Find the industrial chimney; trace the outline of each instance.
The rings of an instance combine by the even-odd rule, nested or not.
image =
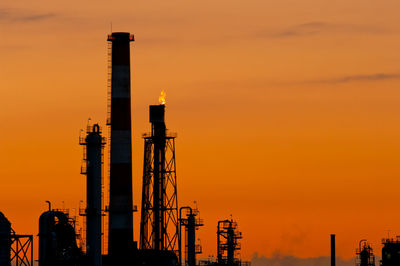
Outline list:
[[[335,246],[335,234],[331,234],[331,266],[335,266],[336,264]]]
[[[110,187],[109,210],[109,240],[108,247],[109,255],[113,256],[117,254],[126,254],[129,249],[133,244],[133,214],[132,191],[132,154],[131,131],[131,91],[130,68],[130,42],[134,41],[134,37],[128,33],[124,32],[115,32],[108,36],[108,41],[111,42],[111,95],[111,111],[108,123],[111,129],[110,146]]]

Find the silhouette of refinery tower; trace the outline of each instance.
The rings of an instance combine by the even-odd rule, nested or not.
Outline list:
[[[140,246],[141,250],[169,251],[179,255],[179,243],[180,239],[179,232],[177,190],[175,156],[175,136],[167,133],[165,122],[165,104],[151,105],[149,109],[149,115],[151,126],[151,134],[144,134],[144,153],[143,176],[142,201],[140,235]]]
[[[131,98],[130,43],[134,40],[133,35],[123,32],[115,32],[108,36],[108,41],[112,44],[111,59],[111,89],[110,112],[107,123],[111,127],[110,144],[110,175],[109,180],[110,184],[109,205],[109,222],[108,245],[108,251],[111,256],[115,255],[126,254],[133,245],[133,218],[132,173],[131,109]]]

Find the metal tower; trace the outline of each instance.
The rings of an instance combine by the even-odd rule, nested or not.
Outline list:
[[[185,227],[185,261],[184,265],[191,266],[196,266],[196,254],[201,254],[202,252],[201,245],[196,245],[196,231],[199,227],[204,225],[202,219],[196,217],[199,215],[199,211],[196,209],[193,210],[191,207],[181,207],[179,212],[180,230],[180,235],[182,238],[182,232],[181,234],[182,227]],[[179,260],[182,265],[182,253],[181,242],[178,244],[180,245],[179,249],[180,251],[179,256]],[[182,217],[182,210],[186,210],[186,218]]]
[[[241,232],[237,231],[237,223],[232,220],[224,220],[218,222],[217,233],[217,262],[222,265],[241,265],[235,258],[235,252],[241,249],[240,243],[237,241],[242,238]]]
[[[133,35],[125,32],[115,32],[108,36],[108,40],[111,44],[111,98],[108,104],[111,105],[110,112],[107,123],[110,127],[110,180],[109,215],[108,250],[110,255],[115,256],[128,253],[129,248],[133,246],[133,213],[132,190],[132,152],[131,129],[131,99],[130,44],[134,39]]]
[[[178,214],[177,191],[176,175],[175,156],[175,136],[167,134],[165,123],[165,107],[163,104],[150,106],[150,121],[152,125],[151,133],[143,136],[145,141],[144,152],[143,186],[142,195],[141,223],[140,232],[140,248],[145,250],[172,251],[179,257],[179,243],[180,239],[179,232]]]
[[[374,256],[372,248],[366,240],[361,240],[359,243],[359,247],[356,252],[357,258],[356,265],[359,266],[375,266],[375,256]]]
[[[84,154],[85,168],[80,172],[86,175],[87,179],[87,206],[85,211],[86,221],[86,250],[90,266],[101,266],[101,260],[102,250],[101,245],[102,241],[102,191],[103,177],[102,173],[103,155],[103,148],[106,140],[102,137],[99,125],[96,124],[92,127],[88,126],[86,136],[80,138],[80,145],[84,145]]]
[[[20,266],[33,266],[34,262],[33,257],[33,235],[17,235],[13,229],[11,229],[11,262],[16,263],[11,265]]]
[[[13,230],[9,221],[1,211],[0,213],[0,265],[5,266],[9,266],[13,265],[18,266],[32,266],[34,262],[33,261],[33,235],[19,235]]]

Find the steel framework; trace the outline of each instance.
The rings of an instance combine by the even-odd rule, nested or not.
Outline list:
[[[154,164],[158,164],[154,162],[154,140],[152,136],[145,136],[144,172],[143,177],[142,209],[141,218],[141,232],[140,245],[141,249],[147,249],[168,250],[178,252],[178,217],[177,194],[176,178],[175,155],[175,137],[171,136],[165,138],[165,150],[164,148],[165,159],[157,178],[154,174]],[[162,188],[160,192],[161,196],[160,204],[154,204],[154,184],[160,184]],[[156,215],[161,223],[157,223],[154,218]],[[159,224],[160,228],[155,227]],[[159,205],[155,209],[155,205]],[[160,213],[157,216],[156,212]]]
[[[179,244],[180,240],[179,231],[177,191],[175,156],[175,135],[167,135],[163,118],[159,121],[153,122],[152,133],[143,135],[144,141],[144,159],[143,176],[142,199],[140,236],[140,249],[147,249],[165,251],[172,251],[179,257]],[[155,108],[164,116],[164,105],[155,106]]]
[[[15,262],[16,263],[12,265],[21,266],[33,266],[33,235],[17,235],[13,229],[11,229],[11,259],[10,257],[11,262]]]

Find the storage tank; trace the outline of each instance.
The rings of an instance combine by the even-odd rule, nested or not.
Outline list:
[[[11,249],[11,224],[8,220],[4,215],[4,214],[0,212],[0,265],[9,266],[11,265],[10,261]]]

